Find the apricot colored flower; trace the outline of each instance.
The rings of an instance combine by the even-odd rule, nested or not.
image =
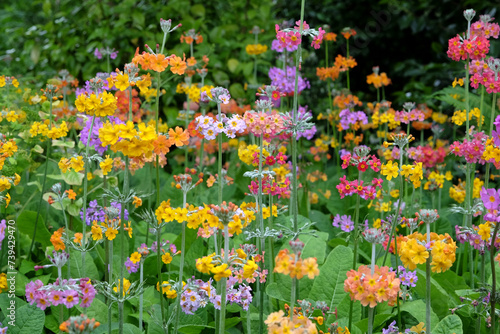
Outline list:
[[[183,75],[187,67],[187,66],[186,62],[182,60],[182,58],[175,55],[172,55],[169,60],[169,63],[171,67],[170,69],[172,73],[180,75]]]
[[[187,131],[182,129],[181,127],[176,127],[175,130],[171,128],[169,130],[169,141],[174,144],[178,147],[186,145],[188,145],[189,141],[189,135]]]

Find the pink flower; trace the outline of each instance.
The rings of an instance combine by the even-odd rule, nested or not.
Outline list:
[[[63,298],[62,295],[62,291],[56,290],[54,290],[50,292],[48,298],[50,302],[51,302],[53,306],[56,306],[62,303]]]
[[[79,301],[79,297],[77,292],[73,290],[68,290],[63,293],[63,303],[68,309],[73,307],[73,306],[77,305]]]
[[[488,189],[487,189],[483,187],[480,193],[481,199],[486,209],[491,210],[496,210],[498,207],[500,203],[500,197],[498,191],[492,188]]]

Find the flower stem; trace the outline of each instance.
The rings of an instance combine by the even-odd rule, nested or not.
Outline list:
[[[47,137],[46,162],[45,168],[40,198],[37,211],[37,215],[35,221],[33,234],[29,250],[28,258],[31,258],[34,244],[36,236],[37,226],[41,208],[42,208],[43,194],[46,184],[47,174],[50,155],[51,143],[51,139]],[[50,98],[49,121],[49,130],[52,126],[52,112],[53,108],[52,103],[52,98]],[[7,103],[9,96],[9,85],[7,85]],[[66,233],[70,233],[67,230]],[[69,247],[69,244],[66,246]],[[7,105],[8,107],[8,102]]]
[[[224,277],[221,282],[222,282],[221,293],[221,304],[219,324],[219,334],[225,334],[226,302],[227,279],[228,278]],[[228,264],[229,242],[229,238],[228,225],[224,223],[224,263]]]
[[[139,329],[142,333],[143,325],[143,320],[142,322],[143,316],[143,299],[144,295],[142,294],[140,294],[139,299]],[[141,285],[144,279],[143,270],[143,261],[140,261],[140,283]]]
[[[490,333],[495,334],[496,332],[495,328],[496,324],[495,316],[496,316],[495,312],[496,308],[495,306],[496,300],[496,272],[495,251],[496,251],[495,242],[500,225],[500,223],[497,223],[494,230],[491,241],[490,248],[490,261],[492,273],[492,288],[490,296],[490,303],[491,307],[490,311],[491,323],[491,329]]]
[[[176,301],[177,306],[175,326],[175,333],[177,333],[179,326],[180,315],[181,309],[181,305],[180,305],[183,288],[183,272],[184,268],[185,250],[185,239],[186,221],[182,222],[181,239],[181,254],[179,272],[179,288],[177,298],[177,303]],[[186,201],[187,193],[183,191],[183,208],[186,208]]]
[[[258,208],[259,228],[261,233],[259,238],[260,242],[259,253],[263,253],[265,250],[265,238],[263,234],[264,232],[263,206],[262,199],[263,195],[262,174],[263,150],[264,142],[263,138],[263,134],[261,132],[260,139],[259,162],[259,172],[258,179],[259,185],[257,201],[258,199]],[[259,333],[263,334],[264,318],[263,320],[264,304],[264,284],[259,281],[257,286],[259,291],[256,293],[260,296],[259,309]],[[264,270],[264,268],[261,269]]]
[[[108,240],[109,246],[109,255],[108,259],[109,263],[109,274],[108,278],[109,280],[108,282],[111,286],[113,283],[113,240]],[[111,307],[112,301],[109,297],[108,301],[109,305],[108,306],[108,334],[112,334],[112,309]]]
[[[372,334],[373,332],[373,327],[374,311],[374,307],[369,307],[368,312],[368,334]],[[374,275],[376,259],[376,243],[372,243],[371,265],[371,276],[373,277]]]
[[[90,159],[88,159],[89,155],[90,147],[90,141],[96,116],[94,115],[92,119],[91,126],[88,135],[87,143],[86,148],[86,159],[84,167],[84,186],[83,193],[84,191],[83,198],[83,208],[82,237],[82,243],[83,247],[82,254],[82,277],[85,277],[85,273],[86,267],[85,268],[86,245],[87,245],[86,238],[86,234],[87,218],[86,214],[87,208],[88,183],[87,175],[89,170]]]
[[[426,261],[426,329],[428,333],[431,333],[431,257],[429,256]],[[426,223],[427,241],[428,246],[430,243],[430,224]]]

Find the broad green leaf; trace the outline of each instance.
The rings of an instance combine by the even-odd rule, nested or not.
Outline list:
[[[94,280],[99,280],[101,275],[99,273],[92,257],[89,253],[86,254],[85,261],[85,276],[84,276],[82,268],[82,257],[81,252],[75,250],[71,251],[70,264],[71,276],[73,277],[87,277]],[[65,271],[63,267],[63,276],[65,275]]]
[[[418,322],[425,322],[426,316],[426,306],[423,300],[414,300],[416,301],[407,302],[401,305],[400,308],[401,311],[405,311],[412,315]],[[434,328],[437,324],[439,322],[439,318],[433,310],[431,310],[431,327]]]
[[[309,294],[309,298],[316,301],[325,301],[332,310],[339,305],[342,300],[347,294],[344,290],[344,282],[347,277],[346,274],[352,267],[353,255],[351,249],[344,246],[338,246],[331,251],[322,267],[321,266],[319,276],[315,278],[312,288]]]
[[[302,254],[303,259],[311,257],[315,257],[319,265],[323,264],[325,259],[326,253],[326,247],[327,249],[326,241],[328,238],[328,233],[322,232],[317,232],[318,237],[313,236],[309,235],[302,235],[298,238],[305,244]]]
[[[23,211],[19,216],[16,223],[17,227],[21,233],[25,234],[31,237],[33,237],[34,230],[37,213],[33,211]],[[50,239],[51,235],[46,226],[42,214],[40,214],[38,218],[38,223],[36,227],[36,232],[35,241],[41,243],[45,247],[51,244]]]
[[[83,178],[86,176],[82,173],[80,173],[73,171],[75,170],[72,170],[65,173],[61,173],[63,180],[69,185],[75,185],[79,186],[82,184]]]
[[[43,329],[45,321],[45,312],[33,305],[25,305],[16,310],[15,322],[15,326],[9,326],[9,334],[30,334],[41,333]]]
[[[52,142],[52,146],[57,146],[61,147],[74,148],[75,146],[75,142],[73,141],[54,140],[53,140]]]
[[[96,297],[92,302],[92,303],[89,308],[84,308],[78,305],[77,308],[81,313],[85,313],[89,318],[96,318],[94,319],[102,324],[108,322],[108,308],[106,304]]]
[[[433,329],[433,334],[448,334],[452,333],[457,334],[461,334],[463,333],[463,329],[462,322],[459,316],[455,314],[446,317],[441,320]]]
[[[439,273],[431,276],[431,305],[434,312],[436,312],[437,316],[441,318],[446,317],[449,313],[449,309],[454,306],[453,300],[447,292],[443,288],[433,277],[440,275]],[[415,288],[412,288],[423,298],[426,294],[426,288],[425,271],[419,268],[417,268],[418,281]]]
[[[235,72],[239,64],[239,61],[237,59],[233,58],[232,58],[227,61],[227,66],[230,72]]]

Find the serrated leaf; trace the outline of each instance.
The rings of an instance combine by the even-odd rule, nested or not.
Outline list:
[[[43,329],[45,321],[45,312],[33,305],[25,305],[16,310],[15,326],[9,326],[9,334],[28,334],[41,333]]]
[[[343,246],[338,246],[330,252],[325,262],[321,267],[319,276],[315,278],[312,288],[309,294],[309,298],[316,301],[325,301],[332,310],[340,304],[347,294],[344,290],[344,282],[347,277],[346,274],[352,268],[353,256],[352,251],[350,248]]]
[[[446,317],[441,320],[433,329],[433,334],[447,334],[452,333],[457,334],[461,334],[463,333],[463,329],[462,322],[459,316],[455,314]]]

